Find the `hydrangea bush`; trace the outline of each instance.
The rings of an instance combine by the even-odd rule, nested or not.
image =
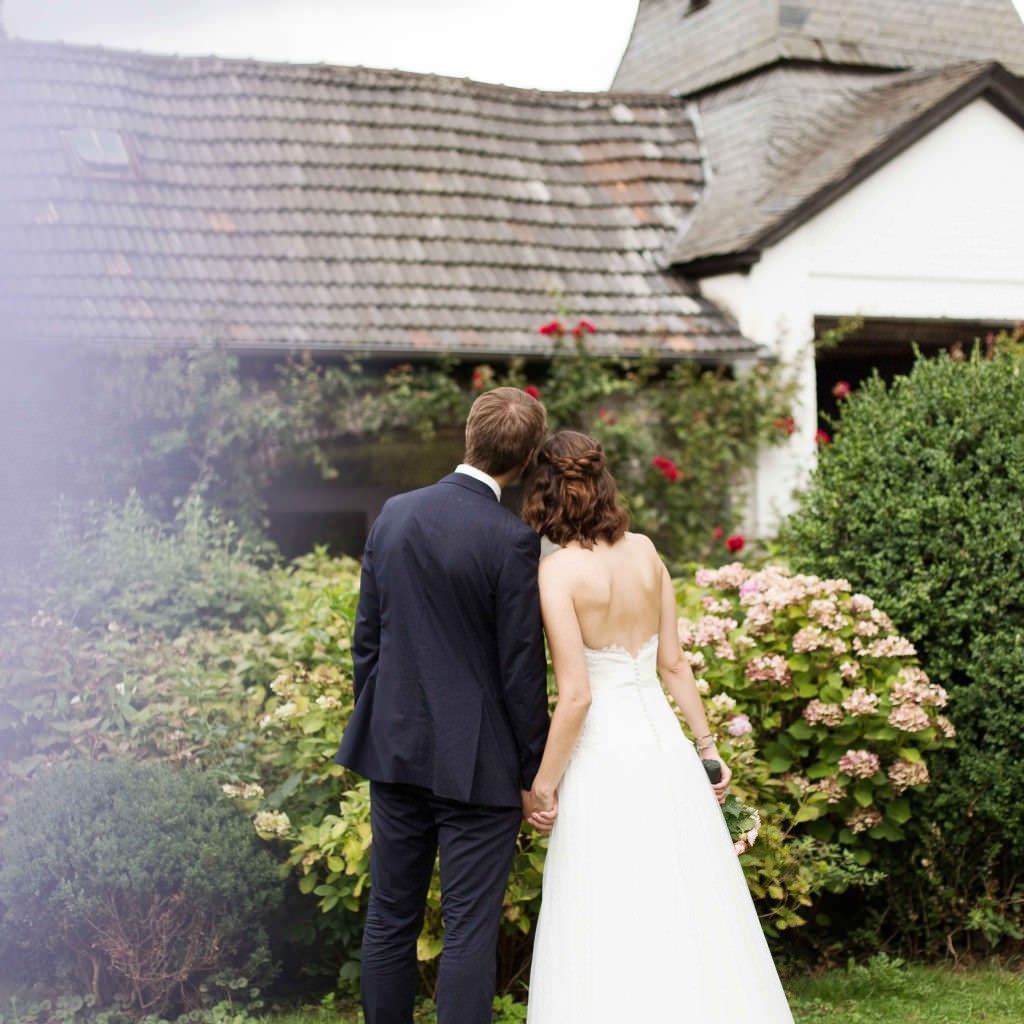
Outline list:
[[[947,692],[918,666],[914,645],[897,633],[891,620],[866,594],[853,593],[848,581],[792,573],[778,565],[755,570],[736,562],[717,569],[698,570],[694,586],[681,589],[685,615],[679,619],[679,640],[705,694],[711,720],[722,735],[723,756],[763,761],[768,778],[783,783],[780,812],[802,832],[820,841],[839,841],[861,866],[870,863],[875,843],[899,841],[913,813],[913,793],[930,782],[927,753],[952,744],[956,729],[944,713]]]

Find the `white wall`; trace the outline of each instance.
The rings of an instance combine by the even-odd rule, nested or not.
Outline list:
[[[767,344],[791,367],[801,383],[796,432],[787,444],[761,457],[749,528],[757,535],[770,536],[793,505],[792,495],[813,465],[816,417],[814,363],[810,345],[815,315],[1000,320],[1024,320],[1024,130],[982,98],[963,109],[764,254],[747,275],[729,274],[701,281],[702,292],[732,313],[746,336]]]

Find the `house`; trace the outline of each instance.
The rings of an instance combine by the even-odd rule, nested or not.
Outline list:
[[[641,0],[632,34],[612,89],[654,89],[687,98],[705,159],[706,187],[664,255],[664,262],[735,319],[743,335],[765,345],[793,366],[802,381],[798,428],[786,445],[765,454],[758,476],[754,515],[757,531],[771,534],[812,464],[819,411],[835,409],[832,387],[839,381],[855,383],[876,367],[885,375],[910,367],[912,340],[926,350],[972,339],[1024,319],[1024,83],[1024,24],[1009,0]],[[838,347],[814,353],[810,341],[851,315],[864,318],[864,328]]]
[[[835,378],[856,379],[873,363],[906,361],[911,338],[939,346],[1024,317],[1024,263],[1017,252],[1024,222],[1020,182],[1024,168],[1024,30],[1009,0],[781,3],[776,0],[641,0],[634,30],[611,92],[550,93],[398,71],[153,55],[50,43],[0,39],[0,341],[6,351],[37,354],[118,346],[168,348],[220,339],[252,364],[307,349],[325,360],[356,352],[387,362],[449,354],[476,361],[548,357],[551,343],[536,328],[561,306],[600,322],[599,350],[743,366],[771,351],[792,364],[802,383],[799,429],[785,446],[763,458],[750,527],[770,534],[813,460],[818,407]],[[416,481],[383,479],[357,490],[310,480],[289,488],[281,515],[318,524],[348,514],[353,547],[385,494]],[[815,333],[854,313],[867,318],[854,341],[817,359],[807,346]]]

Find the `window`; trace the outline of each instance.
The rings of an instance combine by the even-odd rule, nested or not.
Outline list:
[[[64,133],[65,142],[82,168],[96,173],[119,176],[134,175],[135,166],[126,141],[120,132],[100,129],[78,129]]]

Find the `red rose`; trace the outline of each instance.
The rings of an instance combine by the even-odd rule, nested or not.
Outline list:
[[[533,398],[539,400],[541,395],[540,390],[534,385],[530,384],[523,388],[524,392]]]
[[[598,418],[603,422],[610,425],[616,423],[617,417],[609,409],[602,407],[598,411]]]
[[[815,440],[818,445],[828,445],[831,441],[831,437],[824,429],[817,429],[815,436]]]
[[[679,479],[679,470],[672,460],[663,456],[655,456],[652,460],[652,466],[658,470],[669,482],[674,483]]]
[[[836,382],[832,389],[832,393],[834,397],[841,400],[849,395],[852,389],[850,383],[844,380]]]
[[[712,533],[712,538],[717,541],[723,537],[724,533],[724,527],[718,525],[713,528]]]
[[[788,435],[792,435],[796,431],[795,419],[791,416],[787,416],[775,420],[773,425],[777,428],[783,431]]]
[[[581,335],[583,331],[593,334],[598,330],[592,322],[585,318],[578,319],[577,328]]]
[[[538,329],[540,334],[548,336],[553,335],[561,335],[564,333],[564,329],[561,323],[557,319],[543,325]]]
[[[728,537],[725,542],[728,550],[735,553],[741,550],[745,544],[745,540],[743,536],[738,534],[733,534]]]
[[[474,389],[478,390],[482,389],[484,382],[484,375],[481,369],[478,368],[473,371],[472,376],[472,385]]]

